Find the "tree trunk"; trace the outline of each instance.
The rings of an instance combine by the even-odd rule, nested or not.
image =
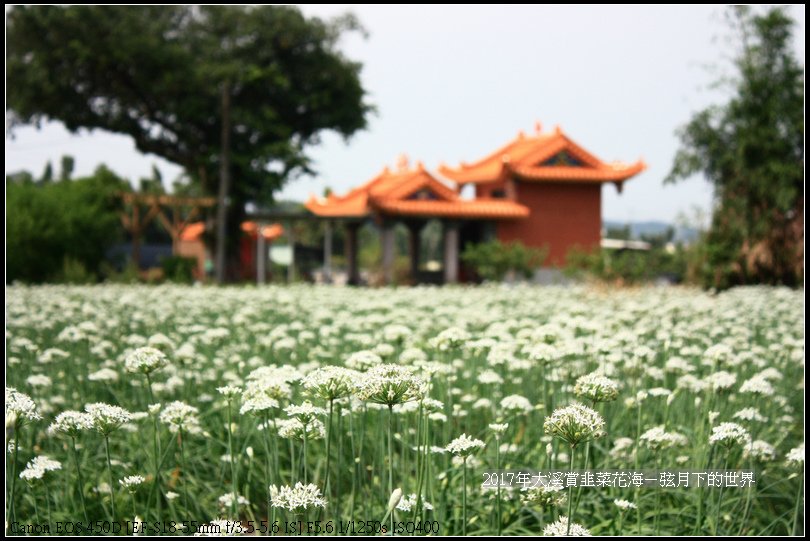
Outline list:
[[[218,196],[216,232],[216,253],[215,258],[216,280],[221,285],[226,280],[226,263],[227,219],[228,214],[227,209],[230,186],[230,88],[228,80],[223,85],[222,92],[221,115],[222,119],[221,136],[220,167],[220,174]]]

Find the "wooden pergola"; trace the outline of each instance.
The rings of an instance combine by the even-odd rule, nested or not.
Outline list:
[[[191,197],[167,195],[145,194],[130,192],[119,193],[125,207],[120,215],[122,225],[132,238],[132,260],[139,269],[141,236],[146,228],[155,217],[172,238],[172,254],[177,254],[180,237],[185,228],[196,218],[200,216],[202,210],[216,206],[216,198],[210,197]]]

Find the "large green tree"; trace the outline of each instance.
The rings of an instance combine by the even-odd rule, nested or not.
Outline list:
[[[351,15],[329,21],[305,17],[297,8],[288,6],[235,7],[227,6],[36,6],[12,8],[7,17],[7,98],[13,124],[38,124],[44,120],[60,120],[69,130],[98,129],[130,135],[140,151],[155,154],[183,167],[204,192],[220,196],[221,221],[232,239],[238,234],[246,203],[268,204],[273,194],[287,179],[313,171],[306,152],[324,130],[333,130],[347,137],[364,127],[370,109],[360,79],[361,65],[344,57],[338,49],[338,39],[348,31],[363,31]],[[217,248],[225,248],[223,229]]]
[[[740,41],[734,61],[735,72],[731,80],[733,94],[727,103],[698,112],[680,131],[681,147],[676,156],[672,170],[665,181],[673,182],[702,172],[713,186],[715,198],[712,222],[705,240],[706,262],[703,274],[706,285],[721,287],[747,283],[800,284],[803,276],[804,162],[804,70],[795,57],[792,41],[793,21],[783,8],[771,8],[759,13],[745,7],[730,8],[729,18]]]

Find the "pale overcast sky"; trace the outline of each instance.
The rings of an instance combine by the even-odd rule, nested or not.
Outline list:
[[[345,143],[339,136],[325,135],[322,145],[311,150],[319,175],[292,181],[278,197],[302,200],[311,192],[321,194],[326,185],[340,193],[373,177],[385,164],[394,165],[401,152],[433,169],[443,161],[451,165],[480,158],[514,137],[520,129],[530,132],[537,120],[548,130],[559,124],[570,137],[603,160],[633,161],[642,156],[650,168],[629,182],[620,196],[612,185],[603,187],[603,218],[626,221],[657,220],[672,221],[695,206],[708,209],[711,197],[709,185],[699,177],[671,187],[662,185],[678,145],[674,130],[690,118],[691,113],[724,97],[709,87],[717,75],[706,67],[713,64],[729,70],[730,44],[721,6],[655,7],[619,6],[342,6],[306,5],[301,8],[307,15],[330,16],[352,10],[370,33],[367,40],[351,35],[341,45],[347,56],[363,63],[362,81],[378,111],[366,130]],[[6,173],[25,169],[39,175],[49,159],[57,169],[61,155],[74,155],[77,175],[89,173],[102,162],[130,180],[149,175],[154,163],[168,180],[178,176],[179,168],[157,157],[138,153],[127,137],[99,132],[72,136],[58,123],[49,123],[41,130],[18,128],[13,140],[6,136]],[[804,5],[789,8],[797,24],[794,46],[804,64]]]

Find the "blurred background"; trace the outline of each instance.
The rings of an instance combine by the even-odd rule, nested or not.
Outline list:
[[[6,9],[7,50],[6,169],[6,283],[133,281],[404,283],[501,280],[693,283],[718,288],[747,283],[798,284],[803,283],[804,7],[536,7],[370,6],[308,6],[243,7],[14,6]],[[527,135],[553,133],[558,124],[566,136],[605,164],[643,160],[645,167],[628,182],[599,188],[598,209],[580,210],[573,195],[571,215],[581,212],[598,225],[581,243],[545,235],[467,234],[463,222],[454,248],[447,215],[420,216],[416,245],[404,218],[392,223],[372,204],[365,215],[326,219],[304,204],[310,196],[343,195],[373,179],[386,164],[393,172],[422,162],[432,177],[456,190],[461,201],[483,197],[440,173],[442,163],[457,168],[498,152],[523,129]],[[574,218],[553,224],[563,232],[579,228]],[[542,212],[517,195],[514,201]]]

